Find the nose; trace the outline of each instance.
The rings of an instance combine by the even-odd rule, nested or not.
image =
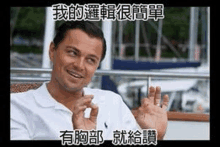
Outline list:
[[[74,63],[74,65],[75,69],[79,71],[83,71],[85,67],[84,64],[84,59],[82,58],[77,58]]]

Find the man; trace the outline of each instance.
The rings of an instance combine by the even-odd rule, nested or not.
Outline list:
[[[53,67],[50,81],[44,83],[39,89],[16,94],[11,94],[11,139],[14,140],[30,139],[39,140],[39,139],[48,140],[60,139],[60,131],[80,129],[85,130],[90,130],[94,129],[103,131],[103,138],[106,140],[113,140],[113,131],[118,130],[138,130],[138,125],[143,129],[157,129],[158,135],[157,134],[158,139],[162,139],[166,131],[167,123],[167,118],[166,109],[169,99],[166,94],[163,98],[163,102],[161,105],[160,102],[161,96],[160,87],[151,87],[148,98],[143,98],[141,106],[131,111],[128,108],[124,103],[119,95],[109,91],[103,90],[86,88],[93,76],[100,63],[105,55],[106,45],[102,30],[91,22],[85,21],[77,21],[75,22],[65,22],[59,27],[56,35],[53,41],[50,45],[49,52],[50,59],[53,63]]]

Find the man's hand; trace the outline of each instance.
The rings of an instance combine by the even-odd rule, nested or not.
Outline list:
[[[73,125],[74,129],[91,130],[94,129],[95,131],[97,122],[98,109],[98,106],[92,103],[93,95],[87,95],[85,96],[84,96],[75,102],[77,103],[74,104],[73,113],[73,118],[72,116]],[[85,118],[84,116],[84,112],[86,108],[91,108],[90,117],[91,118]]]
[[[142,99],[141,106],[132,110],[132,112],[137,122],[142,129],[156,129],[157,131],[157,139],[159,140],[163,139],[164,134],[165,135],[167,124],[167,119],[168,121],[166,109],[168,105],[169,99],[168,95],[164,95],[162,104],[160,104],[161,96],[161,91],[160,87],[157,86],[155,90],[155,88],[151,86],[149,89],[149,93],[148,98],[146,98]]]

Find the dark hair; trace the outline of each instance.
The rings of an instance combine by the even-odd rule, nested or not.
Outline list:
[[[89,36],[98,38],[102,40],[103,42],[103,49],[101,58],[100,62],[104,59],[106,52],[106,43],[102,30],[96,25],[92,22],[88,21],[66,21],[60,25],[56,31],[56,34],[53,40],[55,47],[57,47],[60,42],[62,42],[65,37],[68,30],[73,29],[79,29],[83,31],[89,35]]]

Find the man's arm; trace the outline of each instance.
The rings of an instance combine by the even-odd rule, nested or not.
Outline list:
[[[22,124],[22,123],[15,120],[11,118],[10,121],[10,140],[29,140],[31,139],[29,135],[28,131],[24,124]]]
[[[13,140],[29,140],[31,139],[30,135],[28,131],[27,123],[27,119],[24,111],[22,105],[21,105],[17,102],[15,97],[13,96],[11,96],[10,117],[10,139]]]

